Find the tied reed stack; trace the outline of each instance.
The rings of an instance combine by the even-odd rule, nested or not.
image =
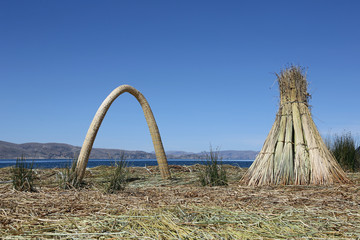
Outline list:
[[[307,91],[307,80],[302,68],[295,66],[291,66],[277,74],[278,81],[280,92],[280,107],[272,128],[260,152],[254,162],[242,178],[241,183],[249,185],[269,185],[278,184],[295,185],[318,184],[328,184],[349,182],[346,175],[328,149],[321,137],[312,119],[308,104],[310,96]]]
[[[153,114],[149,104],[144,96],[137,90],[131,86],[127,85],[122,85],[117,88],[113,90],[103,102],[96,113],[91,124],[89,128],[82,147],[79,156],[77,164],[75,171],[77,180],[77,182],[81,182],[84,176],[86,168],[93,144],[101,124],[108,110],[115,99],[123,93],[127,92],[134,96],[138,101],[142,108],[149,128],[153,143],[155,151],[156,156],[161,174],[164,179],[168,179],[171,177],[165,153],[158,128]]]

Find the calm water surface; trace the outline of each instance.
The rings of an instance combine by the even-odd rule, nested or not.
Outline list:
[[[33,160],[34,164],[34,168],[61,168],[66,167],[71,165],[71,159],[26,159],[26,162],[31,163]],[[140,167],[149,166],[153,166],[158,165],[156,159],[130,159],[125,161],[127,161],[129,166],[136,166]],[[207,163],[205,161],[189,159],[168,159],[168,165],[186,165],[203,164]],[[95,167],[101,165],[105,165],[109,166],[114,165],[115,161],[112,159],[89,159],[87,167]],[[222,160],[222,163],[245,168],[249,167],[253,162],[253,160]],[[15,166],[16,160],[11,159],[11,160],[4,159],[0,159],[0,168],[11,166]]]

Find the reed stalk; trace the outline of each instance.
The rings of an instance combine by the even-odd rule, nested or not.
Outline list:
[[[308,177],[310,173],[310,168],[309,155],[307,150],[306,149],[306,145],[304,137],[302,124],[301,120],[301,116],[299,108],[299,103],[296,103],[292,105],[293,120],[294,124],[295,148],[294,164],[295,184],[308,184]]]

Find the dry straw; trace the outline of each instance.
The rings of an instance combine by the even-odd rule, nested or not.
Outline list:
[[[139,91],[132,87],[128,85],[122,85],[112,91],[104,101],[99,108],[95,115],[86,135],[78,160],[76,168],[77,180],[79,183],[83,179],[90,154],[92,147],[98,131],[103,120],[107,112],[114,100],[124,92],[128,92],[136,98],[140,104],[143,110],[150,132],[154,146],[155,152],[159,166],[161,174],[164,179],[168,179],[171,177],[165,153],[158,128],[153,114],[149,104],[146,99]]]
[[[348,181],[346,175],[328,149],[322,139],[312,119],[308,103],[310,96],[307,91],[307,80],[302,68],[295,66],[291,66],[277,74],[278,81],[280,92],[280,107],[273,126],[260,152],[252,165],[242,178],[242,183],[249,185],[292,184],[296,185],[311,184],[322,184],[343,183]]]
[[[196,178],[197,174],[206,166],[201,165],[185,166],[170,165],[170,169],[174,177],[171,181],[161,180],[159,174],[151,174],[142,167],[130,167],[131,176],[142,176],[136,180],[129,182],[125,190],[114,194],[105,194],[103,189],[106,185],[105,179],[114,172],[114,167],[106,166],[96,167],[87,172],[85,179],[93,184],[87,188],[66,190],[58,187],[55,180],[60,169],[36,169],[38,192],[34,193],[15,191],[10,183],[1,183],[11,178],[11,168],[0,168],[0,234],[0,239],[310,239],[360,239],[360,233],[360,173],[350,173],[349,177],[353,180],[353,184],[322,186],[269,186],[257,187],[239,186],[238,182],[244,170],[233,166],[224,166],[229,174],[229,185],[225,187],[201,187]],[[151,172],[159,173],[158,166],[148,166]]]

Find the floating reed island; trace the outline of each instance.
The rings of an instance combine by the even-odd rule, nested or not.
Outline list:
[[[344,183],[349,181],[344,172],[328,149],[321,137],[312,119],[311,113],[309,109],[309,101],[310,95],[307,90],[308,84],[305,73],[301,67],[297,66],[292,66],[278,73],[277,77],[280,93],[280,106],[273,126],[260,152],[254,162],[240,181],[247,185],[270,185],[277,184],[296,185]]]

